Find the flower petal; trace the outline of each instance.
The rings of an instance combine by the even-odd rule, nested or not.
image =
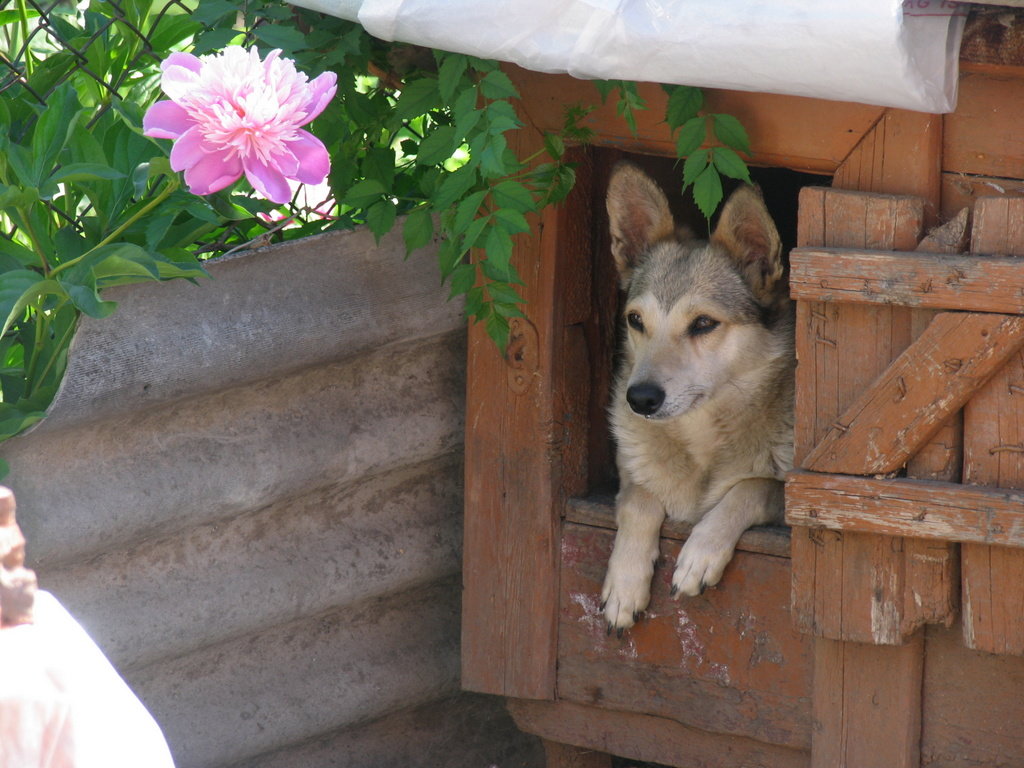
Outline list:
[[[337,75],[332,72],[324,72],[318,76],[307,85],[310,95],[302,109],[306,114],[302,124],[306,124],[314,119],[320,114],[335,95],[337,88]]]
[[[288,148],[298,160],[299,166],[297,171],[291,176],[304,183],[314,185],[320,184],[324,181],[330,170],[330,158],[325,146],[320,140],[310,133],[301,129],[296,132],[298,138],[287,143]]]
[[[283,173],[277,168],[263,162],[254,154],[244,160],[244,167],[245,175],[256,191],[273,202],[283,204],[291,200],[292,193],[287,180]]]
[[[208,153],[202,147],[202,135],[198,127],[193,127],[187,131],[174,143],[169,157],[172,170],[179,171],[188,169],[204,158]]]
[[[156,138],[176,139],[191,128],[194,123],[185,110],[173,101],[163,100],[155,103],[148,109],[143,118],[143,131],[144,135]]]
[[[172,100],[178,102],[191,93],[194,93],[201,80],[201,72],[185,65],[192,63],[182,60],[182,64],[169,64],[172,58],[177,57],[188,56],[188,54],[172,54],[172,57],[162,63],[161,88]],[[198,62],[200,60],[190,57]]]
[[[224,153],[206,153],[200,160],[185,170],[185,180],[190,192],[199,195],[204,195],[216,192],[228,186],[239,179],[243,170],[241,160],[235,155],[228,155]]]
[[[192,54],[180,52],[172,52],[161,64],[161,69],[165,70],[170,67],[174,66],[183,67],[197,73],[201,71],[202,65],[202,61]]]

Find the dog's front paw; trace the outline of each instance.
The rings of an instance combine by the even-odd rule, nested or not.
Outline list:
[[[680,595],[695,596],[702,594],[707,587],[714,586],[719,582],[726,567],[732,558],[735,545],[731,542],[718,540],[710,536],[703,536],[696,530],[685,543],[679,555],[673,576],[671,595],[676,596]]]
[[[646,567],[641,563],[616,563],[613,555],[605,580],[602,592],[602,607],[607,622],[609,633],[614,629],[621,636],[623,630],[633,625],[638,619],[641,612],[647,607],[650,597],[650,585],[653,572],[653,563]]]

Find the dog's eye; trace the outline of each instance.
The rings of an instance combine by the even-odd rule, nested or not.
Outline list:
[[[639,332],[644,332],[644,325],[641,317],[638,312],[633,311],[628,313],[626,317],[628,325],[635,330]]]
[[[715,329],[720,323],[720,322],[706,315],[700,315],[693,320],[688,328],[691,335],[699,335],[707,333]]]

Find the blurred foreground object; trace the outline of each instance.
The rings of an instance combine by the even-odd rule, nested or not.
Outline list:
[[[0,487],[0,768],[174,768],[171,755],[158,725],[75,619],[47,592],[36,592],[36,575],[24,567],[25,541],[14,519],[14,496],[9,489]]]

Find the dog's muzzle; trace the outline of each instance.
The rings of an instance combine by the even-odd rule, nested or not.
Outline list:
[[[629,386],[626,393],[626,399],[632,410],[639,415],[646,417],[653,416],[661,407],[665,399],[665,392],[659,385],[644,382]]]

